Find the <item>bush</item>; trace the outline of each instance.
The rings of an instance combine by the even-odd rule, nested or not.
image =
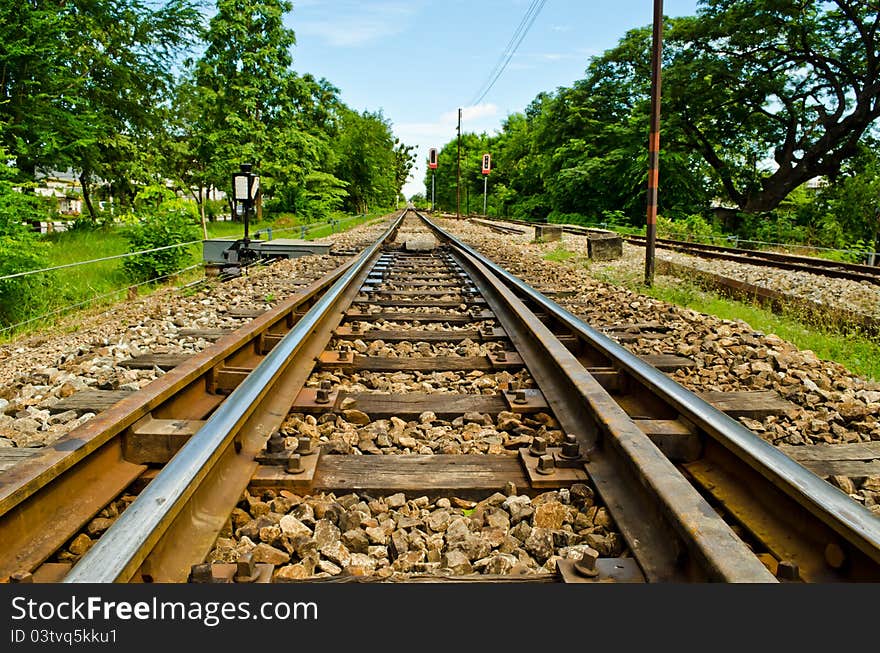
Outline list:
[[[126,237],[129,243],[129,252],[137,252],[199,240],[199,232],[192,214],[192,206],[176,200],[162,203],[154,213],[137,225],[131,228]],[[181,270],[191,258],[190,248],[181,246],[131,257],[124,260],[124,269],[133,280],[138,281],[154,280]]]
[[[0,277],[47,267],[46,251],[48,246],[40,241],[37,235],[20,222],[47,219],[47,202],[42,198],[13,190],[10,183],[3,181],[0,185]],[[27,318],[47,307],[52,278],[51,274],[43,273],[10,279],[0,280],[0,324],[7,326]]]
[[[682,219],[673,220],[659,215],[657,217],[657,232],[660,237],[692,242],[709,243],[722,235],[717,229],[702,216],[698,214],[691,214]]]

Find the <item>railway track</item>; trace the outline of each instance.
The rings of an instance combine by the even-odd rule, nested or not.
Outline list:
[[[815,257],[809,257],[765,251],[734,248],[664,239],[657,239],[657,247],[677,251],[704,258],[727,260],[752,265],[807,272],[812,274],[880,285],[880,267],[828,260]],[[644,246],[645,238],[640,236],[626,236],[625,240],[633,244]]]
[[[875,515],[756,436],[732,418],[787,410],[786,403],[771,393],[689,393],[663,374],[693,362],[676,356],[636,357],[409,209],[359,256],[236,331],[220,335],[214,347],[184,360],[150,361],[170,371],[141,391],[125,397],[91,395],[78,401],[110,404],[94,419],[0,476],[0,534],[7,545],[0,559],[0,575],[15,580],[90,582],[473,580],[505,582],[675,582],[876,581],[880,575],[880,525]],[[73,556],[58,556],[86,528],[95,532],[95,544]]]
[[[818,275],[880,285],[880,266],[874,266],[829,260],[820,258],[749,249],[735,248],[659,238],[655,242],[657,248],[672,250],[703,258],[726,260],[751,265],[806,272]],[[604,235],[616,233],[607,230],[571,225],[554,225],[561,227],[563,232],[579,235],[599,234]],[[509,233],[524,233],[514,227],[508,227],[482,220],[473,221],[498,230],[505,230]],[[623,240],[634,245],[644,246],[646,237],[635,235],[623,235]],[[536,223],[518,220],[507,220],[515,224],[526,226],[545,226],[549,223]]]

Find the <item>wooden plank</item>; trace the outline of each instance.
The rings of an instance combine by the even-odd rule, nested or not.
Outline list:
[[[390,277],[368,277],[362,286],[363,290],[383,292],[383,288],[386,284],[401,285],[408,286],[410,291],[422,288],[434,290],[447,289],[462,290],[465,279],[457,278],[454,280],[444,280],[437,277],[411,278],[394,278]]]
[[[233,318],[242,319],[255,318],[265,313],[267,309],[249,308],[233,308],[227,312],[227,316]]]
[[[387,321],[391,322],[402,321],[408,322],[417,321],[426,323],[431,322],[447,322],[451,324],[468,324],[478,320],[495,319],[495,314],[488,310],[483,310],[476,315],[457,313],[452,314],[424,312],[418,313],[406,313],[384,312],[368,313],[355,309],[346,311],[345,316],[347,321]]]
[[[356,332],[352,332],[350,327],[344,325],[334,330],[334,336],[341,339],[383,340],[388,342],[413,341],[458,341],[466,339],[478,340],[481,332],[477,329],[467,329],[456,331],[412,329],[370,329]]]
[[[486,300],[480,297],[474,297],[472,298],[463,298],[459,301],[441,300],[408,301],[396,300],[376,300],[368,302],[364,300],[355,300],[354,304],[363,304],[367,303],[372,306],[401,308],[416,307],[456,308],[462,304],[471,305],[481,305],[486,303]],[[416,319],[412,317],[408,319]]]
[[[146,354],[127,359],[120,362],[119,365],[130,369],[152,369],[156,367],[167,371],[187,361],[191,356],[183,354]]]
[[[507,336],[501,329],[494,329],[491,334],[484,333],[477,329],[471,329],[456,331],[426,330],[389,330],[373,329],[360,332],[351,332],[350,327],[342,327],[333,331],[336,337],[342,339],[381,340],[387,342],[460,342],[466,339],[483,342],[490,341],[506,340]]]
[[[361,456],[326,455],[321,457],[310,488],[312,492],[327,491],[339,492],[362,491],[384,493],[398,492],[437,495],[452,494],[460,496],[472,492],[486,493],[501,490],[509,480],[519,488],[529,488],[528,481],[517,458],[509,455],[439,455],[391,455]],[[262,467],[254,478],[255,483],[261,478]]]
[[[12,468],[20,462],[33,457],[41,452],[44,449],[40,447],[4,447],[0,449],[0,472]]]
[[[202,329],[194,328],[183,328],[178,331],[178,335],[183,336],[187,336],[199,338],[203,338],[207,340],[216,340],[233,332],[235,329],[215,328],[206,328]]]
[[[486,413],[496,415],[503,411],[511,411],[524,414],[547,411],[548,407],[543,395],[537,389],[526,389],[526,403],[518,404],[509,402],[506,395],[482,395],[451,393],[419,393],[393,394],[371,393],[331,393],[333,410],[339,411],[347,398],[353,400],[346,403],[346,409],[356,409],[364,412],[373,419],[389,418],[395,416],[407,419],[417,418],[422,412],[429,411],[434,412],[439,418],[453,418],[468,412]],[[291,412],[323,412],[329,408],[331,404],[318,404],[314,402],[315,389],[305,388],[296,396]]]
[[[133,393],[129,390],[84,390],[61,400],[49,408],[50,413],[59,413],[72,410],[82,413],[89,412],[98,413],[107,409]]]
[[[661,340],[670,337],[668,334],[658,333],[645,333],[609,332],[606,335],[619,342],[635,342],[642,339],[655,340]]]
[[[696,393],[704,400],[732,417],[747,417],[751,419],[759,419],[773,415],[783,415],[798,407],[784,398],[777,392],[772,390],[764,391],[748,391],[726,392],[713,391]]]
[[[388,418],[395,416],[405,419],[417,418],[420,414],[426,411],[434,412],[438,418],[453,418],[468,412],[486,413],[494,415],[510,409],[504,397],[499,395],[474,395],[454,393],[439,393],[435,394],[421,393],[392,394],[356,393],[339,393],[336,405],[340,406],[343,400],[349,397],[355,401],[351,407],[364,412],[374,419]]]
[[[366,290],[379,296],[396,297],[434,297],[447,295],[456,297],[461,296],[462,286],[457,286],[454,288],[442,288],[438,289],[426,287],[422,289],[390,290],[379,288],[373,288]]]
[[[874,476],[880,476],[880,461],[876,460],[867,461],[861,460],[827,460],[823,461],[809,460],[797,461],[818,476],[825,478],[832,476],[863,477]]]
[[[149,415],[136,422],[125,434],[123,441],[123,456],[127,461],[138,464],[163,464],[168,462],[180,449],[206,422],[201,420],[156,419]]]
[[[669,326],[657,321],[650,321],[648,322],[629,324],[617,324],[598,327],[602,332],[624,332],[631,329],[638,331],[646,331],[665,332],[669,331]]]
[[[640,356],[643,361],[664,372],[669,372],[681,369],[693,368],[696,364],[693,359],[671,354],[648,354]]]
[[[698,459],[702,454],[702,443],[692,426],[681,420],[634,420],[636,426],[651,439],[666,456],[674,462],[691,462]]]
[[[779,445],[778,448],[792,458],[800,462],[813,461],[857,461],[876,460],[880,459],[880,442],[876,441],[838,444],[794,445]]]
[[[880,475],[880,441],[839,444],[795,445],[780,445],[779,449],[816,474],[824,478],[832,476],[863,477]]]
[[[441,371],[495,371],[499,367],[492,363],[488,357],[462,357],[448,356],[421,358],[409,358],[354,355],[352,361],[341,362],[337,360],[336,352],[324,352],[319,359],[317,366],[320,369],[340,370],[345,373],[362,370],[379,372],[414,371],[424,372]],[[523,367],[521,359],[516,367]]]

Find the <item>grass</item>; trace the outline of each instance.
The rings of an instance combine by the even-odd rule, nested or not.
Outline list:
[[[0,343],[19,334],[55,324],[59,315],[67,315],[77,310],[109,305],[124,298],[128,293],[148,294],[158,288],[160,284],[146,284],[129,291],[132,282],[123,269],[123,258],[86,264],[54,271],[48,279],[49,305],[41,310],[34,321],[0,331]],[[124,228],[109,228],[93,231],[75,231],[47,234],[41,238],[52,246],[48,253],[47,268],[105,258],[127,253],[129,249]],[[337,224],[316,226],[306,233],[307,240],[325,237],[380,218],[392,209],[377,209],[365,215],[353,216],[338,212],[330,216]],[[300,238],[302,225],[295,217],[282,215],[270,222],[266,220],[249,224],[249,233],[252,237],[259,231],[266,240],[268,227],[272,228],[272,238]],[[239,222],[208,222],[208,238],[243,237],[243,224]],[[202,248],[199,243],[189,246],[189,256],[184,266],[197,265],[202,262]],[[184,272],[170,282],[185,282],[195,280],[204,275],[198,266],[193,270]]]
[[[548,251],[543,254],[543,258],[548,261],[561,262],[570,259],[576,255],[577,253],[567,250],[561,244],[554,249]]]
[[[804,350],[812,350],[819,358],[839,363],[856,376],[875,381],[880,380],[880,341],[854,331],[841,332],[830,325],[826,327],[806,324],[793,313],[777,314],[762,307],[726,298],[713,292],[707,291],[689,281],[661,276],[656,276],[654,285],[649,287],[644,284],[643,278],[606,271],[600,273],[594,269],[594,276],[604,281],[624,286],[632,290],[664,301],[727,320],[741,320],[757,331],[772,333]]]

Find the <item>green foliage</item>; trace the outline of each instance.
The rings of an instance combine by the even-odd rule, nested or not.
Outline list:
[[[797,224],[796,216],[789,213],[775,212],[769,215],[746,214],[743,231],[750,235],[750,239],[766,243],[797,243],[804,242],[806,231],[803,227]]]
[[[76,169],[87,193],[95,177],[127,185],[130,179],[142,177],[149,132],[162,123],[163,109],[173,82],[173,63],[190,40],[200,15],[189,0],[175,0],[159,5],[141,0],[121,2],[88,2],[81,0],[66,2],[12,0],[0,4],[0,40],[5,44],[0,54],[0,67],[4,72],[0,88],[0,137],[9,155],[17,159],[21,179],[32,179],[37,168]],[[86,204],[95,219],[89,194],[85,194]]]
[[[131,228],[127,234],[130,253],[190,242],[199,239],[199,233],[191,211],[175,202],[166,202],[140,224]],[[182,269],[191,255],[188,248],[181,246],[126,258],[124,262],[124,269],[134,281],[154,280],[177,272]]]
[[[657,232],[658,236],[671,239],[702,243],[711,243],[721,235],[720,231],[700,214],[690,214],[684,218],[675,220],[659,215],[657,217]]]
[[[36,233],[31,232],[22,222],[46,219],[48,204],[44,198],[16,191],[8,181],[0,180],[0,277],[48,267],[45,256],[47,248],[39,239]],[[0,325],[7,326],[27,318],[31,313],[38,311],[46,305],[53,276],[49,273],[39,273],[10,279],[0,279]]]

